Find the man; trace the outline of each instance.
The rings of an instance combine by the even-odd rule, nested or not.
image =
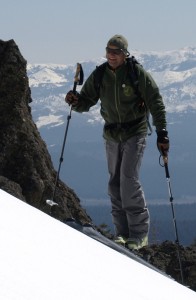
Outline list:
[[[149,74],[138,63],[135,67],[137,71],[139,96],[135,92],[133,84],[130,79],[129,73],[127,59],[130,54],[128,51],[128,43],[125,37],[121,35],[115,35],[107,42],[106,53],[107,63],[99,92],[96,87],[95,82],[96,70],[92,73],[86,81],[80,93],[68,92],[65,100],[75,111],[80,112],[87,111],[100,100],[101,104],[100,112],[105,122],[103,136],[105,140],[106,152],[110,177],[108,187],[108,192],[111,198],[112,212],[112,217],[116,235],[115,241],[127,247],[131,250],[136,250],[148,244],[149,222],[149,213],[146,205],[144,193],[139,180],[139,172],[146,143],[147,132],[148,128],[146,118],[148,111],[152,114],[153,124],[156,128],[157,136],[157,146],[162,156],[166,157],[169,149],[169,141],[166,128],[166,116],[165,107],[157,85]]]

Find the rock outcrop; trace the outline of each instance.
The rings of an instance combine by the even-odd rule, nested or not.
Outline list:
[[[48,205],[46,205],[46,199],[52,199],[55,184],[56,174],[46,144],[42,139],[38,130],[32,118],[30,105],[28,104],[32,101],[26,69],[26,61],[21,54],[14,40],[4,41],[0,40],[0,187],[11,194],[32,205],[46,212],[50,212]],[[56,218],[63,219],[72,217],[84,222],[89,222],[90,218],[85,211],[80,205],[79,199],[74,192],[66,184],[59,180],[54,199],[59,205],[59,207],[55,206],[56,212]]]
[[[182,247],[184,246],[178,246],[174,243],[170,241],[166,241],[160,244],[154,244],[143,248],[139,250],[138,254],[144,259],[173,278],[178,282],[181,283],[195,291],[196,291],[196,246]]]

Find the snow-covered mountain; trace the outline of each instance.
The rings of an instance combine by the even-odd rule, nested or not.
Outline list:
[[[188,47],[180,50],[161,52],[152,52],[144,53],[137,51],[131,52],[145,68],[152,74],[159,86],[164,99],[168,115],[168,127],[171,143],[170,160],[176,169],[174,172],[174,180],[178,186],[174,187],[178,197],[184,197],[195,196],[195,192],[193,180],[196,176],[195,159],[195,150],[196,144],[194,138],[196,103],[196,47]],[[99,103],[90,112],[82,114],[72,113],[72,117],[69,128],[65,154],[66,158],[64,162],[65,166],[62,171],[62,178],[78,192],[83,197],[104,197],[107,193],[107,173],[105,161],[105,156],[102,138],[102,120],[99,114]],[[34,64],[28,64],[28,71],[29,81],[31,89],[33,101],[31,105],[33,117],[40,131],[43,138],[46,142],[56,167],[57,166],[62,145],[69,107],[64,101],[65,94],[73,87],[73,81],[76,65]],[[158,164],[158,155],[156,147],[156,134],[154,133],[149,139],[144,162],[144,174],[146,169],[152,168],[152,174],[151,178],[143,176],[144,182],[149,192],[148,198],[163,198],[165,193],[161,187],[163,178],[157,180],[162,172]],[[84,70],[84,77],[87,78],[91,71],[98,65],[106,60],[102,57],[96,61],[81,62]],[[156,180],[157,186],[161,188],[156,189],[153,181]],[[94,176],[91,175],[93,171]]]
[[[167,110],[169,113],[174,112],[187,112],[187,110],[196,110],[196,84],[196,48],[187,47],[177,51],[157,52],[143,53],[134,51],[133,54],[138,60],[152,75],[158,84],[163,95]],[[75,66],[71,65],[37,64],[32,65],[28,64],[28,73],[30,86],[32,90],[33,102],[33,111],[35,119],[39,127],[51,124],[60,124],[62,120],[62,117],[56,119],[54,116],[58,114],[64,114],[65,110],[65,106],[63,100],[67,91],[72,88],[75,70]],[[87,78],[89,74],[94,68],[106,59],[102,58],[96,61],[81,62],[83,66],[85,77]],[[95,106],[88,115],[87,120],[95,121],[100,121],[99,110]],[[40,114],[40,105],[42,108],[42,113],[44,108],[45,115]]]
[[[137,300],[143,299],[158,300],[165,300],[169,297],[175,299],[181,300],[188,299],[190,300],[195,299],[195,292],[180,284],[167,276],[160,273],[146,266],[131,258],[116,251],[80,232],[60,222],[27,204],[19,200],[0,189],[0,226],[1,230],[0,273],[0,299],[11,300],[51,300],[58,300],[67,299],[74,300],[79,299],[91,300],[129,298]],[[121,277],[116,275],[121,273]]]

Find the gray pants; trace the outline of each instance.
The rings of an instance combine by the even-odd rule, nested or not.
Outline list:
[[[113,224],[115,225],[116,235],[121,235],[125,237],[141,238],[147,235],[149,230],[149,213],[146,204],[144,194],[139,179],[139,171],[146,143],[146,135],[138,135],[133,137],[132,137],[125,142],[106,141],[106,153],[108,164],[108,168],[110,176],[108,187],[108,193],[111,199]]]

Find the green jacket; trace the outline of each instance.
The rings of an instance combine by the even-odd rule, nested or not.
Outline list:
[[[138,119],[138,122],[126,130],[118,128],[110,130],[104,128],[104,132],[103,134],[104,138],[116,141],[125,141],[132,136],[139,134],[147,134],[147,130],[146,111],[145,106],[141,107],[141,101],[135,93],[131,83],[130,76],[128,73],[128,66],[126,62],[114,72],[107,66],[103,77],[99,95],[94,85],[94,73],[93,71],[82,87],[79,97],[79,102],[77,106],[73,107],[74,110],[78,112],[86,112],[100,100],[101,104],[100,112],[106,124],[123,123],[131,122]],[[166,129],[166,116],[165,107],[157,86],[150,74],[145,71],[142,66],[136,65],[138,73],[139,87],[140,92],[147,108],[152,115],[153,123],[157,131],[164,129]]]

